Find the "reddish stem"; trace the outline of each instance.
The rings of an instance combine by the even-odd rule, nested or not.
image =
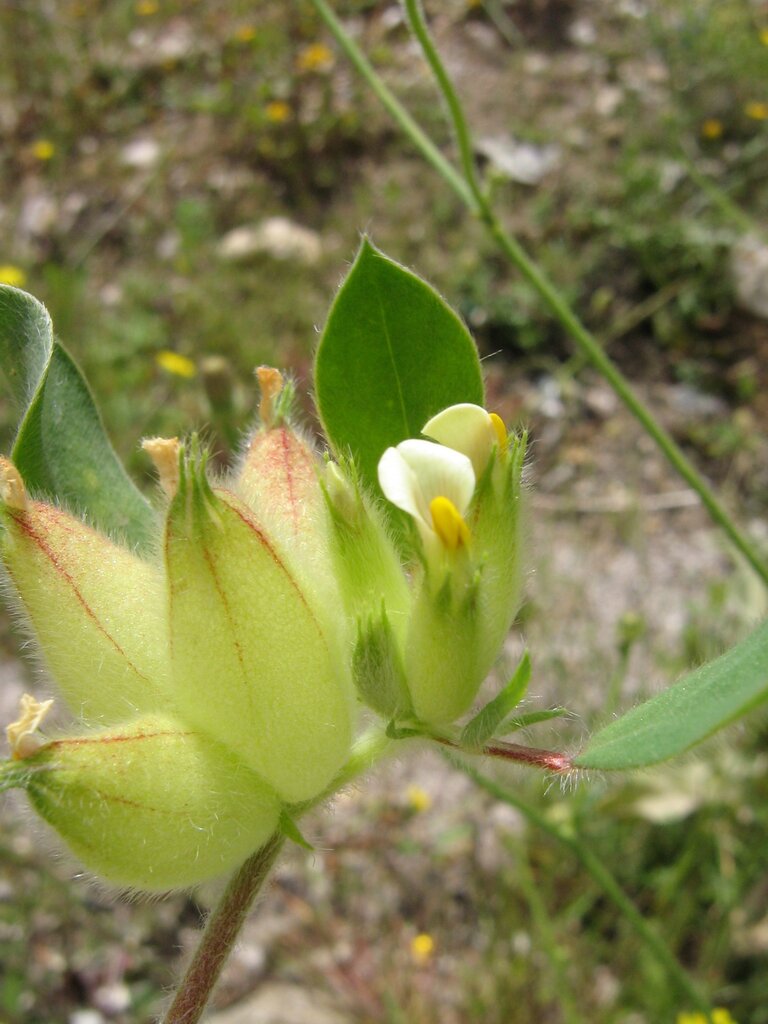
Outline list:
[[[572,761],[566,754],[558,752],[511,743],[498,742],[481,748],[477,753],[482,755],[495,757],[539,768],[559,774],[566,774],[574,768]],[[467,752],[464,748],[448,739],[434,737],[439,743],[457,750]]]
[[[162,1024],[196,1024],[201,1018],[225,961],[235,942],[253,901],[266,880],[284,841],[282,834],[275,834],[267,844],[245,862],[230,881],[219,905],[209,916],[202,938],[172,1003]]]

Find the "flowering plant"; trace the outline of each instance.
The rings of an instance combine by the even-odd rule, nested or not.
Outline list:
[[[562,709],[519,714],[532,670],[527,653],[497,696],[463,722],[499,655],[521,599],[525,438],[486,410],[478,354],[464,326],[431,287],[365,242],[332,308],[314,365],[316,401],[329,449],[320,455],[296,423],[293,386],[276,369],[259,368],[260,418],[231,471],[215,475],[197,437],[144,440],[161,486],[152,504],[132,485],[110,447],[84,379],[53,333],[45,308],[16,287],[0,286],[0,351],[23,416],[10,458],[0,458],[0,555],[9,587],[74,724],[42,732],[53,702],[24,695],[20,718],[7,728],[11,757],[0,765],[0,790],[19,787],[90,871],[122,887],[161,892],[236,872],[166,1022],[197,1021],[248,903],[263,882],[285,837],[305,845],[297,819],[369,767],[399,740],[419,738],[470,754],[495,755],[563,774],[578,766],[618,769],[653,763],[685,749],[765,696],[766,626],[727,654],[599,732],[578,758],[503,741],[511,732],[562,713]]]

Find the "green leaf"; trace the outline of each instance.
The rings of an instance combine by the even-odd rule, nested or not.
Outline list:
[[[495,733],[495,736],[502,737],[519,730],[524,729],[536,724],[556,718],[561,717],[567,713],[567,708],[557,707],[559,708],[547,709],[527,713],[507,719]]]
[[[109,534],[141,547],[146,544],[154,529],[152,508],[128,477],[108,439],[88,386],[73,360],[53,336],[51,320],[44,306],[27,293],[9,286],[0,286],[0,364],[9,382],[13,396],[23,413],[11,455],[31,493],[61,502],[75,511],[86,513],[92,523]]]
[[[531,674],[530,656],[526,650],[511,679],[504,688],[467,723],[461,734],[460,745],[467,749],[480,751],[493,736],[504,720],[523,698],[529,685]]]
[[[401,659],[394,634],[383,605],[379,617],[371,616],[364,622],[358,619],[358,634],[352,657],[352,676],[359,695],[362,701],[383,716],[392,718],[403,717],[413,713]]]
[[[633,709],[595,734],[584,751],[574,759],[575,766],[605,770],[623,770],[651,765],[682,753],[756,706],[768,699],[768,619],[748,637],[715,660],[700,667],[659,695]]]
[[[318,348],[315,366],[315,391],[318,410],[328,439],[338,455],[350,450],[365,482],[378,491],[377,464],[385,449],[409,437],[418,437],[428,419],[449,405],[465,402],[483,405],[484,391],[478,354],[472,338],[456,314],[432,288],[413,273],[388,258],[365,238],[355,261],[334,302]]]
[[[314,851],[314,846],[306,839],[295,821],[284,808],[279,818],[278,827],[279,831],[288,839],[307,851]]]

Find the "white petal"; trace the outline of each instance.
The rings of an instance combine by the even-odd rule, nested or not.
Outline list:
[[[413,470],[397,447],[387,448],[378,463],[378,477],[381,488],[386,498],[396,506],[431,528],[431,521],[423,518],[419,496],[419,485]]]
[[[484,408],[470,403],[462,403],[449,407],[430,419],[422,429],[422,433],[449,448],[462,453],[470,459],[477,477],[483,472],[489,460],[493,446],[497,439],[489,414]]]
[[[398,444],[398,451],[412,471],[418,483],[417,505],[421,518],[431,524],[429,505],[434,497],[443,496],[449,499],[463,517],[469,505],[475,488],[475,475],[470,458],[450,448],[424,440],[412,439]]]

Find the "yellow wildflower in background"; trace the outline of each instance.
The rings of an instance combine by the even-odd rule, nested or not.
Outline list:
[[[192,360],[178,353],[168,350],[158,352],[155,358],[156,364],[165,371],[173,375],[188,379],[194,377],[197,371],[195,364]]]
[[[328,71],[333,65],[334,61],[334,57],[333,53],[328,46],[322,43],[316,43],[306,46],[298,55],[296,61],[297,69],[301,72]]]
[[[289,119],[291,114],[291,107],[284,101],[276,100],[268,103],[265,109],[266,116],[269,121],[276,124],[283,123]]]
[[[677,1014],[676,1020],[676,1024],[737,1024],[737,1023],[726,1008],[715,1008],[712,1013],[709,1019],[701,1012],[681,1012]]]
[[[750,101],[745,104],[744,108],[744,112],[747,117],[756,120],[768,120],[768,103],[761,101]]]
[[[723,124],[719,119],[713,118],[709,118],[704,121],[701,126],[701,134],[703,138],[711,140],[719,139],[723,134],[724,128]]]
[[[761,29],[759,34],[759,38],[763,45],[768,46],[768,27]]]
[[[0,284],[8,285],[19,288],[23,288],[27,279],[25,272],[20,268],[10,264],[0,265]]]
[[[233,38],[238,42],[244,43],[251,42],[256,37],[257,33],[255,27],[251,25],[242,25],[235,30]]]
[[[428,962],[432,957],[434,952],[435,944],[433,937],[427,933],[420,933],[411,940],[410,946],[411,956],[416,963],[422,965]]]
[[[159,4],[154,0],[139,0],[135,5],[135,11],[139,16],[146,17],[151,16],[157,13],[159,9]]]
[[[406,791],[406,797],[410,809],[416,812],[424,812],[430,809],[432,805],[432,798],[425,790],[418,786],[414,785],[409,785]]]
[[[51,159],[55,152],[55,146],[50,140],[42,138],[37,140],[32,144],[31,149],[32,155],[37,159],[41,161],[47,161]]]

